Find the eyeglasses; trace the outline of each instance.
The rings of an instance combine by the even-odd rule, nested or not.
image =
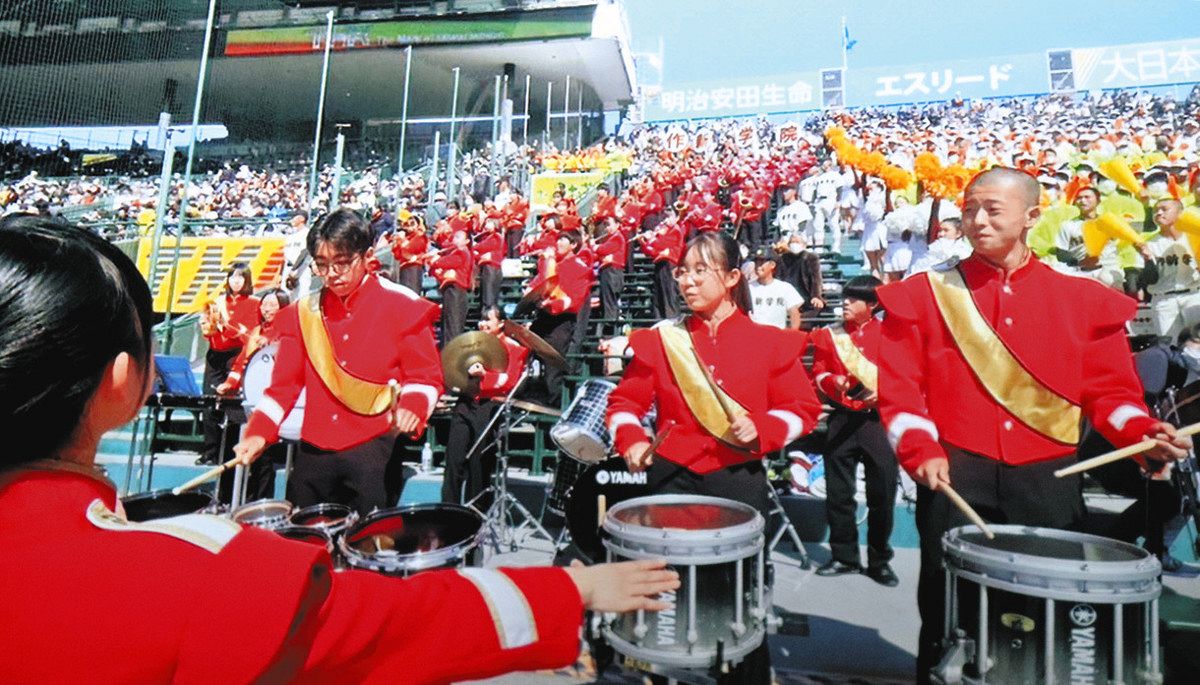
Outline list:
[[[690,277],[694,282],[702,280],[711,274],[719,273],[719,270],[712,268],[705,264],[701,263],[692,268],[680,266],[673,269],[672,274],[676,281],[682,281]]]
[[[332,262],[324,263],[314,261],[312,266],[313,270],[317,275],[324,276],[331,273],[336,274],[344,273],[348,272],[359,259],[361,259],[361,255],[356,255],[349,259],[336,260]]]

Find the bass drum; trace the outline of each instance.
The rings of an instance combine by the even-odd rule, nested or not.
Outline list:
[[[614,457],[588,467],[580,474],[569,492],[566,509],[567,524],[572,540],[579,551],[591,561],[597,563],[605,560],[606,552],[600,531],[607,510],[619,502],[651,494],[646,473],[630,473],[623,458]]]
[[[260,404],[270,383],[278,348],[278,343],[272,343],[261,348],[252,355],[246,366],[242,381],[244,396],[243,406],[248,416]],[[293,408],[280,425],[279,435],[283,440],[298,441],[303,420],[307,391],[302,389]]]

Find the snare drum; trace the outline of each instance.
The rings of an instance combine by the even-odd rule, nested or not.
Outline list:
[[[334,551],[334,546],[330,535],[322,529],[308,527],[294,526],[285,526],[272,530],[279,536],[323,547],[332,555]]]
[[[274,531],[286,525],[293,508],[292,504],[285,500],[262,499],[243,505],[231,511],[231,518],[237,523],[261,528]]]
[[[314,505],[297,510],[290,515],[288,522],[291,527],[312,529],[324,533],[328,538],[333,539],[358,519],[357,514],[348,506],[340,504],[323,503]]]
[[[126,519],[132,522],[141,522],[183,515],[199,513],[212,513],[216,507],[214,496],[203,492],[189,491],[175,495],[170,488],[127,496],[121,499],[121,505],[124,510]]]
[[[561,459],[557,459],[552,479],[546,490],[545,510],[560,517],[564,517],[571,491],[580,475],[586,469],[585,465],[572,459]]]
[[[592,378],[585,381],[579,388],[575,397],[558,423],[551,428],[550,435],[555,442],[568,456],[587,464],[595,464],[607,458],[611,443],[611,438],[605,424],[608,397],[616,387],[615,383],[605,380]]]
[[[484,520],[477,511],[461,505],[444,503],[405,506],[372,512],[348,528],[337,540],[337,548],[348,567],[370,570],[394,576],[406,576],[425,570],[464,566],[471,551],[477,546]]]
[[[261,348],[247,361],[242,380],[242,386],[245,398],[243,404],[246,413],[250,415],[261,402],[270,383],[279,343],[272,343]],[[299,441],[306,402],[306,390],[301,390],[292,409],[280,425],[278,433],[282,440]]]
[[[992,527],[996,537],[990,541],[973,526],[952,529],[943,537],[946,565],[946,650],[933,675],[945,683],[1161,683],[1158,633],[1159,561],[1143,549],[1117,540],[1054,529],[1003,525]]]
[[[609,560],[624,559],[665,558],[669,567],[678,571],[682,585],[674,592],[658,596],[673,605],[669,610],[658,612],[637,611],[605,616],[601,624],[602,635],[619,654],[656,666],[700,669],[737,664],[764,641],[769,603],[764,582],[764,517],[752,507],[732,500],[694,495],[658,495],[627,500],[609,508],[604,524]]]

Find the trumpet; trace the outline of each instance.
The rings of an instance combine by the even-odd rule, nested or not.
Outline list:
[[[202,316],[200,322],[202,333],[206,335],[223,332],[228,327],[230,318],[229,312],[223,297],[219,297],[214,300],[210,300],[204,304]]]
[[[747,197],[743,196],[739,198],[739,203],[740,207],[744,208],[748,208],[752,205],[752,201]]]
[[[683,213],[688,207],[687,203],[681,200],[677,200],[673,205],[674,210],[678,213]]]

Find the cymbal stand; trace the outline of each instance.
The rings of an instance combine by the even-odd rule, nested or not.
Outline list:
[[[511,427],[516,423],[512,420],[513,401],[517,392],[529,377],[529,369],[526,368],[469,451],[465,459],[478,458],[486,447],[482,447],[484,439],[490,432],[494,433],[491,447],[497,451],[497,465],[492,484],[465,504],[473,509],[476,502],[490,492],[494,500],[484,513],[484,527],[494,551],[498,553],[502,547],[508,547],[509,551],[516,551],[518,534],[528,526],[532,535],[539,535],[555,546],[553,553],[558,551],[558,542],[541,524],[537,519],[507,488],[508,438]],[[500,429],[492,431],[499,421]]]
[[[786,533],[796,548],[802,569],[806,570],[810,568],[811,564],[807,555],[806,550],[796,529],[789,518],[776,489],[768,477],[767,486],[771,503],[770,515],[779,515],[782,524],[774,534],[767,548],[769,554],[773,554]]]

